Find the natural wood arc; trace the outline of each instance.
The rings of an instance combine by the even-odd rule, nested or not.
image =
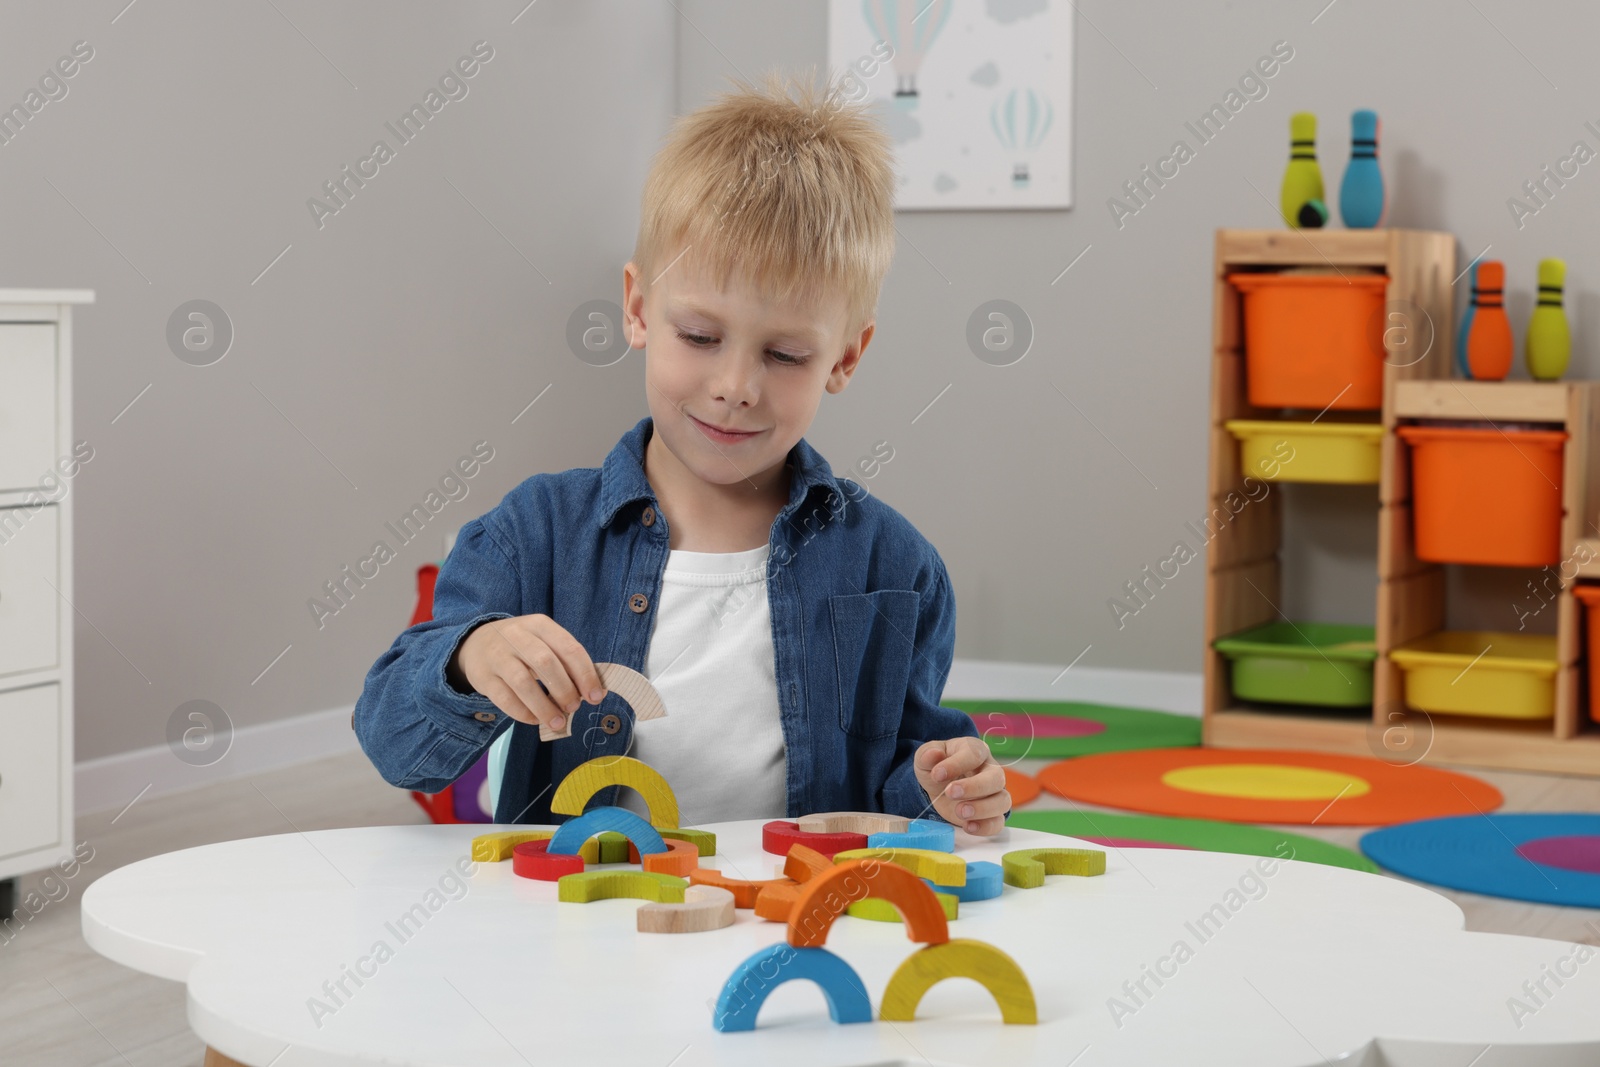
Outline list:
[[[735,920],[735,907],[734,896],[730,891],[712,885],[694,884],[685,889],[683,903],[647,903],[640,906],[636,913],[636,927],[639,932],[672,934],[705,932],[731,926]]]
[[[857,833],[865,835],[881,832],[905,832],[910,820],[904,817],[882,813],[860,812],[831,812],[806,815],[796,820],[799,832],[821,834],[844,833]]]
[[[608,692],[620,696],[633,711],[636,722],[666,717],[666,710],[658,692],[644,675],[624,665],[613,663],[595,663],[596,670]],[[540,725],[540,741],[552,741],[572,736],[570,716],[561,732],[550,731],[545,725]]]

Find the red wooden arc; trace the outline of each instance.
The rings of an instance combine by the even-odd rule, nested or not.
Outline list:
[[[794,845],[804,845],[831,859],[837,852],[868,847],[866,835],[852,832],[814,833],[799,830],[797,822],[776,820],[767,823],[762,827],[763,850],[779,856],[787,856]]]

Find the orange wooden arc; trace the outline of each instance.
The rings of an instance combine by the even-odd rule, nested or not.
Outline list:
[[[796,883],[803,883],[815,876],[831,869],[835,865],[829,857],[816,850],[803,845],[795,844],[789,849],[784,866],[784,874]]]
[[[629,863],[641,863],[643,871],[685,877],[698,868],[700,855],[698,847],[694,842],[676,839],[664,839],[669,851],[662,853],[646,854],[641,857],[635,845],[629,840]]]
[[[787,923],[799,898],[801,886],[796,883],[786,881],[765,885],[757,895],[753,909],[757,917],[773,922]]]
[[[942,905],[926,882],[905,867],[870,858],[840,863],[806,881],[789,913],[787,939],[792,947],[820,947],[824,945],[833,922],[850,904],[863,899],[877,898],[893,905],[901,916],[910,940],[939,945],[949,940],[948,924]]]
[[[747,880],[728,878],[721,871],[711,868],[700,867],[691,871],[687,876],[691,884],[698,884],[714,886],[728,890],[734,894],[736,908],[745,909],[754,909],[759,895],[763,888],[773,885],[790,885],[795,884],[792,879],[784,878],[764,880]]]

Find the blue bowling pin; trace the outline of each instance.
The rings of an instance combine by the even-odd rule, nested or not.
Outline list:
[[[1341,182],[1339,207],[1342,220],[1347,228],[1376,228],[1382,220],[1385,206],[1385,193],[1383,179],[1377,156],[1379,121],[1375,111],[1363,109],[1352,112],[1352,152]]]
[[[1457,368],[1463,378],[1471,380],[1472,376],[1467,356],[1467,345],[1473,322],[1478,299],[1477,284],[1478,263],[1474,263],[1468,270],[1468,286],[1470,297],[1456,336],[1455,356]]]

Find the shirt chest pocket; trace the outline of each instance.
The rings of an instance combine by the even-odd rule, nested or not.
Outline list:
[[[849,736],[863,740],[878,740],[898,734],[915,648],[919,595],[917,591],[885,589],[863,594],[834,595],[829,598],[838,686],[840,726]]]

